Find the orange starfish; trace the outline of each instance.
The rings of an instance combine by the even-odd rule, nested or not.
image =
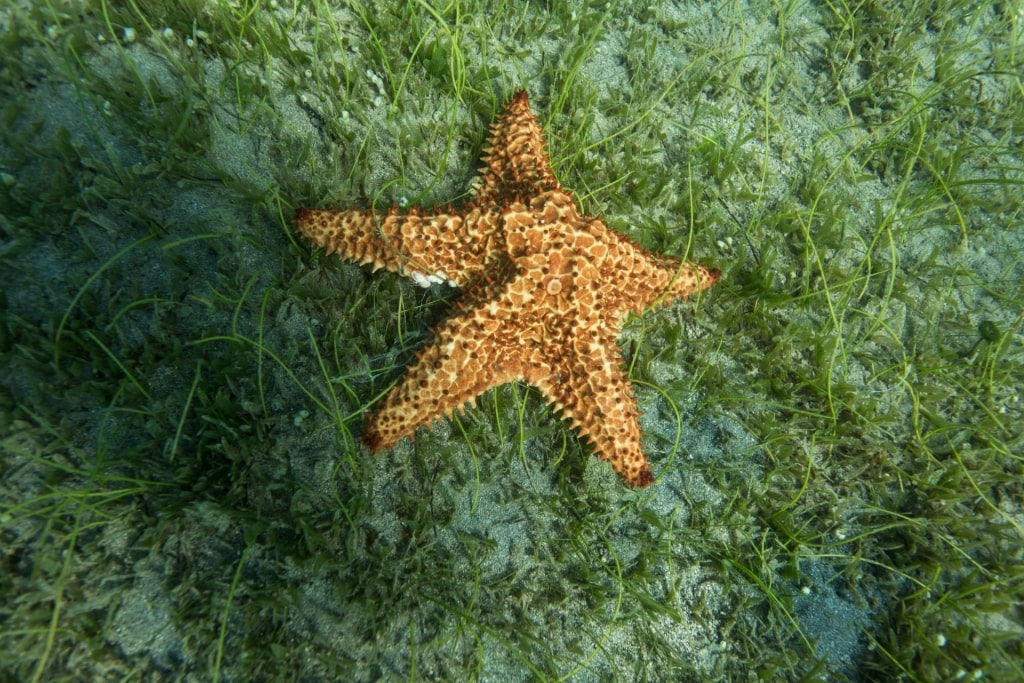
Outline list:
[[[344,258],[407,275],[424,286],[443,281],[465,290],[455,314],[434,331],[434,340],[419,354],[403,379],[367,419],[360,439],[375,453],[442,416],[446,416],[491,387],[521,379],[536,387],[626,482],[639,488],[655,481],[641,447],[637,408],[615,344],[626,315],[709,288],[718,280],[719,271],[679,260],[654,256],[624,236],[607,228],[601,219],[582,215],[553,175],[538,122],[530,110],[527,92],[516,92],[492,127],[481,176],[476,179],[472,199],[463,209],[390,211],[383,217],[362,209],[341,211],[300,209],[295,213],[298,230],[328,253],[340,253]]]

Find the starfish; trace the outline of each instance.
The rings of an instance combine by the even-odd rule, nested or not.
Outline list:
[[[389,211],[298,209],[295,217],[298,230],[315,244],[346,259],[409,276],[423,286],[442,281],[464,290],[453,315],[435,330],[432,342],[418,354],[402,380],[366,419],[360,439],[374,454],[443,416],[447,417],[488,389],[512,381],[524,381],[537,388],[628,484],[643,488],[655,480],[641,447],[638,410],[616,346],[619,329],[629,314],[710,288],[719,279],[719,270],[651,254],[626,237],[608,228],[600,217],[587,217],[578,211],[569,192],[557,182],[545,150],[542,129],[531,111],[526,91],[516,92],[492,125],[480,175],[474,180],[471,200],[460,209]]]

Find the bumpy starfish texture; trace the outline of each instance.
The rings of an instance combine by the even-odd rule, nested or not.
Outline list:
[[[371,452],[379,451],[453,411],[492,387],[515,380],[526,381],[540,391],[627,483],[639,488],[655,481],[641,447],[637,407],[615,343],[626,316],[707,289],[717,281],[720,272],[692,263],[652,255],[595,217],[582,216],[552,173],[540,126],[531,111],[525,90],[515,94],[494,123],[471,201],[461,209],[390,211],[384,216],[361,210],[300,210],[295,214],[298,230],[327,253],[409,276],[423,286],[442,281],[464,289],[455,313],[435,330],[433,340],[417,357],[402,380],[365,421],[361,439]]]

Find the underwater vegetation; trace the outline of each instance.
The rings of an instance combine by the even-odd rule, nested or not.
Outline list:
[[[156,680],[1022,680],[1024,655],[1024,429],[1024,208],[1024,16],[1012,3],[920,2],[547,3],[14,1],[0,10],[0,679],[25,681]],[[624,485],[535,390],[515,382],[482,394],[476,406],[372,457],[358,442],[364,413],[385,395],[458,300],[457,291],[363,268],[309,249],[292,224],[295,207],[428,207],[465,202],[494,113],[517,89],[528,88],[556,175],[584,210],[652,252],[720,268],[721,280],[695,305],[677,303],[628,319],[618,344],[640,408],[644,450],[657,482],[639,491]]]

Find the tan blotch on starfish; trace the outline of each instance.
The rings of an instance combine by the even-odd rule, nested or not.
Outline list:
[[[475,180],[472,200],[461,209],[390,211],[383,216],[360,210],[298,210],[296,216],[297,230],[330,253],[339,253],[346,259],[407,275],[419,283],[446,282],[465,290],[454,314],[435,330],[433,341],[419,354],[401,381],[366,420],[361,438],[372,453],[384,449],[454,410],[492,387],[515,380],[527,381],[541,392],[627,483],[641,488],[655,481],[641,447],[637,407],[615,343],[627,314],[710,288],[718,279],[719,271],[679,260],[654,256],[598,219],[582,215],[553,175],[538,122],[530,110],[527,92],[516,92],[492,127],[481,176]]]

